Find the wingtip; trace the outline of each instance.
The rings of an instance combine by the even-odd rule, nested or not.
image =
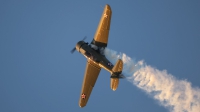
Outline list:
[[[81,108],[85,107],[85,105],[83,105],[79,104],[80,109]]]
[[[107,4],[104,6],[108,9],[112,9],[111,8],[109,4]]]
[[[114,91],[116,91],[116,88],[113,88],[115,89],[111,89]]]
[[[80,106],[78,107],[83,108],[85,106]]]
[[[108,5],[107,3],[106,6],[110,7],[109,3]]]

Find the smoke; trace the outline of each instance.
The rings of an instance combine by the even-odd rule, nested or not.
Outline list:
[[[174,77],[170,74],[168,74],[166,70],[161,71],[155,68],[145,64],[144,61],[140,61],[136,62],[125,54],[121,53],[116,53],[118,52],[109,49],[105,49],[105,54],[108,59],[112,62],[115,63],[119,58],[123,60],[124,64],[123,73],[127,78],[127,80],[131,82],[139,88],[141,89],[151,96],[155,99],[159,101],[161,105],[170,109],[170,111],[175,112],[200,112],[200,89],[198,88],[194,88],[190,85],[192,84],[186,80],[179,80]]]

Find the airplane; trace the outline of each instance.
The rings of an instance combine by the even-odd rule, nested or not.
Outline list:
[[[123,65],[123,61],[120,59],[117,61],[115,65],[114,65],[105,57],[104,53],[104,49],[107,47],[108,41],[109,32],[111,20],[112,11],[110,6],[107,4],[105,7],[103,12],[97,29],[93,39],[91,43],[89,44],[88,42],[84,42],[85,38],[77,43],[75,48],[72,49],[71,52],[72,53],[76,50],[85,56],[87,60],[86,68],[84,78],[83,80],[81,93],[80,95],[79,106],[82,107],[86,106],[87,103],[91,93],[99,74],[101,70],[101,68],[103,68],[109,72],[111,73],[111,81],[110,85],[112,90],[114,91],[117,89],[119,82],[119,78],[125,78],[123,74],[122,75]]]

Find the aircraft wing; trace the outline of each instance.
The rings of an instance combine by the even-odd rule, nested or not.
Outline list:
[[[88,58],[85,72],[83,83],[82,86],[82,88],[80,96],[79,105],[80,107],[84,107],[86,105],[91,93],[97,79],[101,69],[99,66],[89,59]]]
[[[110,6],[108,5],[106,5],[102,14],[101,19],[100,21],[93,40],[91,43],[91,44],[95,44],[97,46],[101,47],[105,47],[107,46],[109,33],[111,19],[112,11]]]

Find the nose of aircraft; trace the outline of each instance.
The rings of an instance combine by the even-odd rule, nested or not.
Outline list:
[[[79,41],[76,45],[76,50],[79,51],[80,47],[84,44],[86,43],[83,41]]]
[[[81,41],[78,42],[77,44],[76,47],[75,47],[71,50],[71,53],[74,53],[74,52],[77,49],[77,51],[79,51],[79,49],[82,44],[81,44]],[[85,36],[82,40],[82,42],[84,42],[85,43],[84,41],[87,37]],[[79,45],[78,49],[77,49],[77,45]],[[81,44],[81,45],[80,44]]]

